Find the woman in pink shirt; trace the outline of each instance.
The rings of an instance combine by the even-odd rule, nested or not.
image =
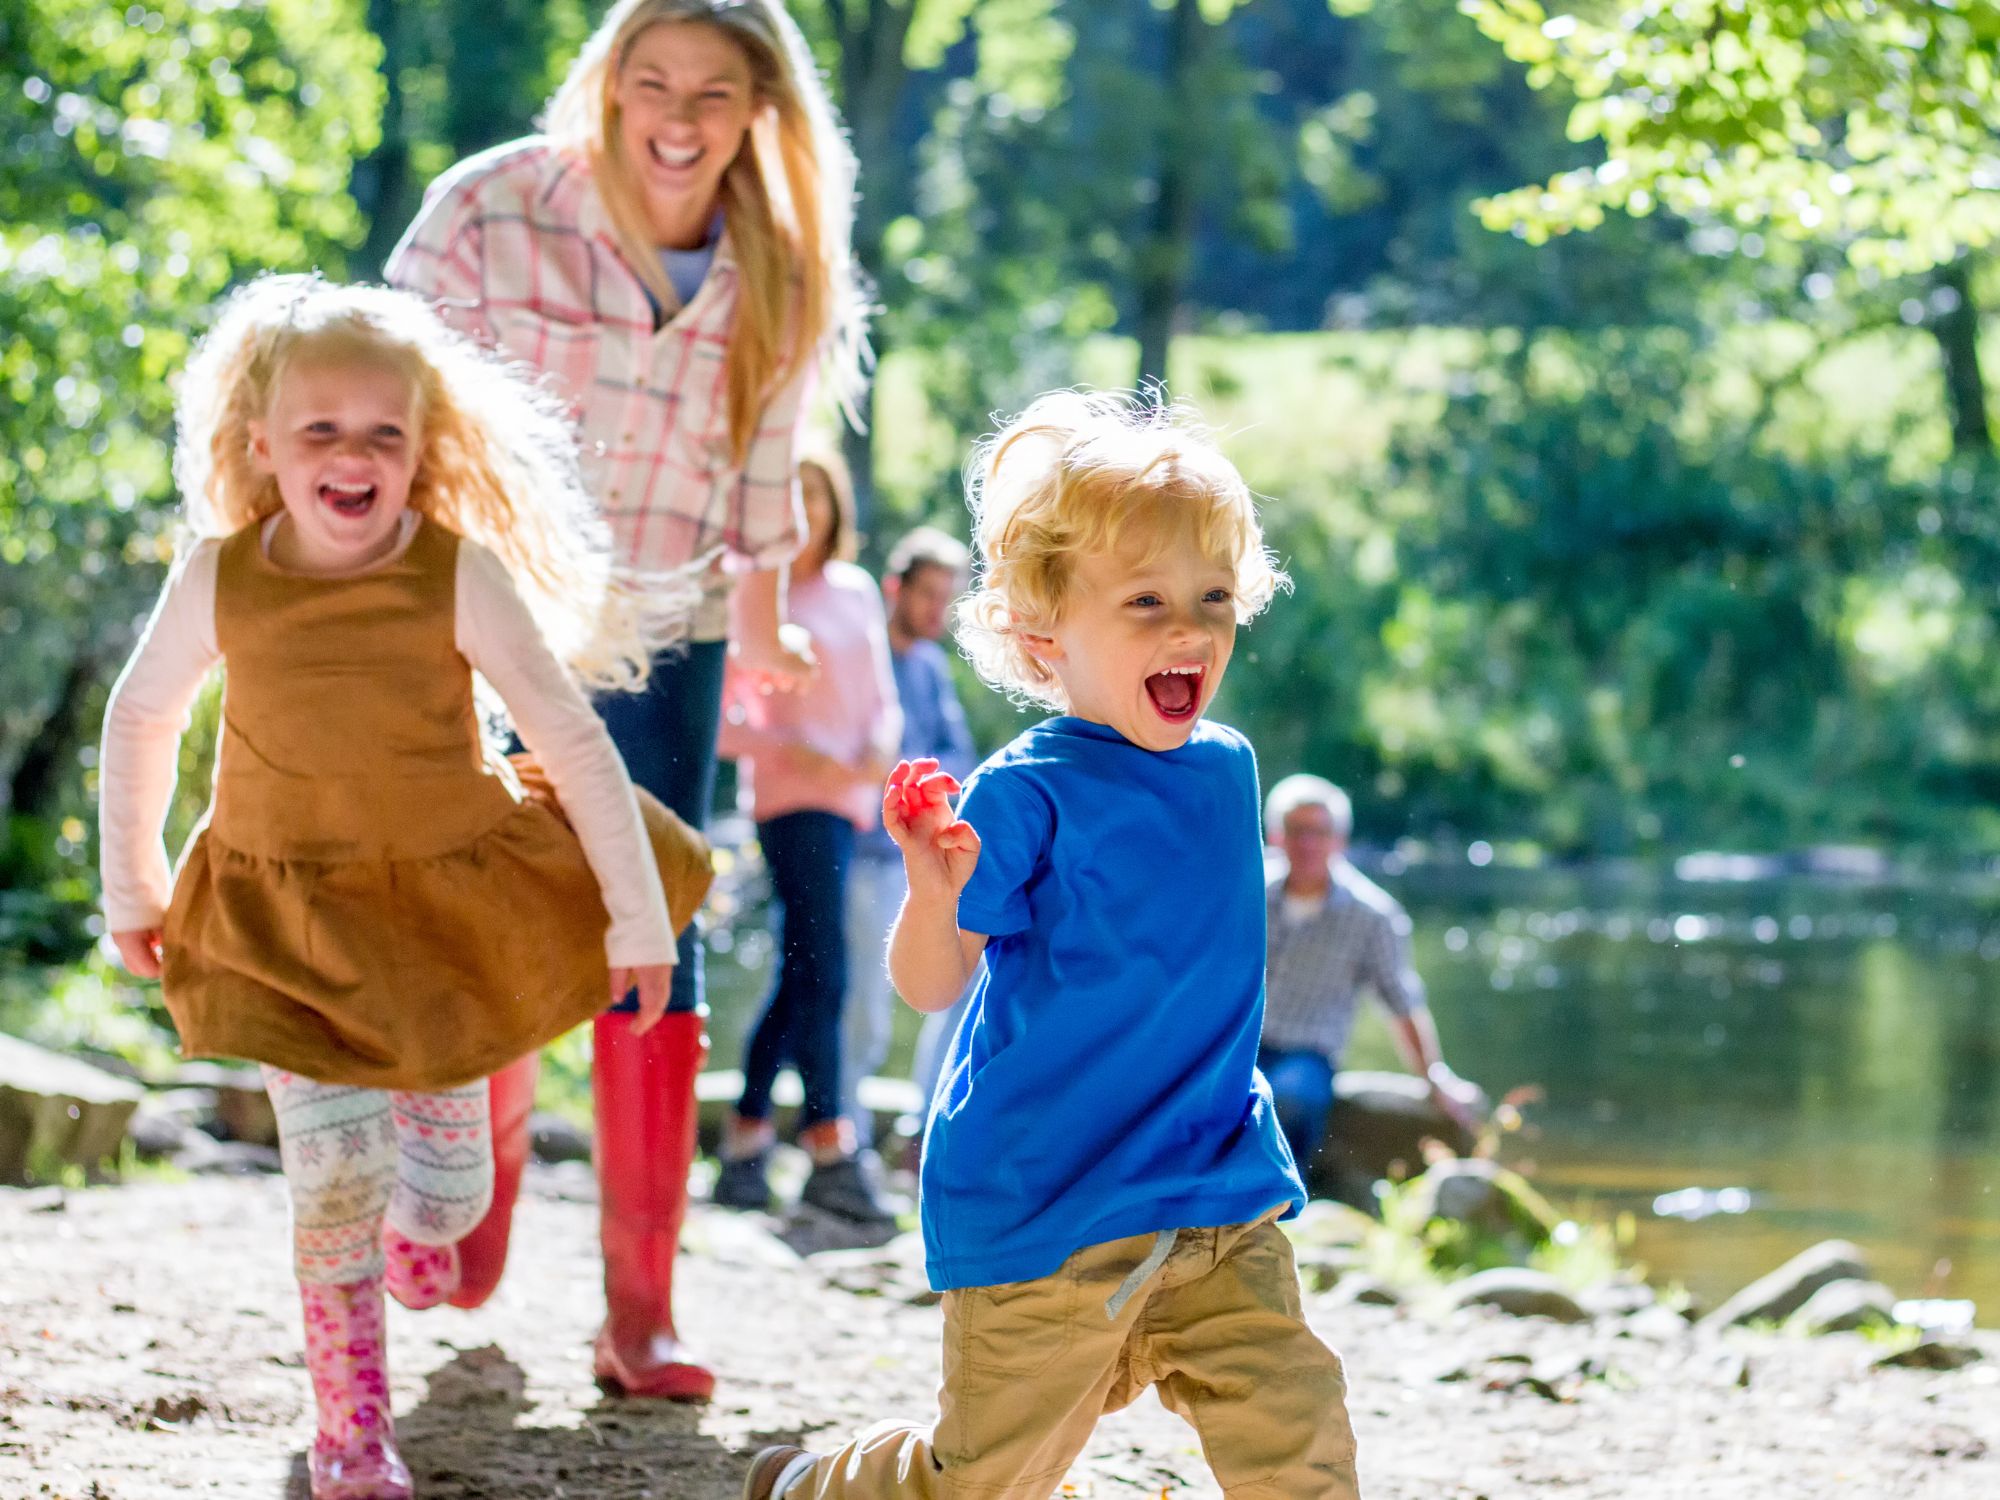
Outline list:
[[[714,1200],[734,1207],[764,1208],[772,1201],[765,1167],[776,1135],[770,1121],[772,1084],[784,1061],[797,1067],[805,1091],[799,1138],[815,1162],[802,1199],[828,1212],[867,1223],[891,1217],[858,1159],[853,1123],[841,1114],[840,1035],[847,976],[845,886],[855,833],[871,828],[879,817],[882,781],[895,761],[901,726],[880,592],[872,578],[851,561],[855,543],[851,487],[844,464],[830,451],[802,461],[799,472],[808,540],[791,565],[789,616],[811,633],[821,670],[809,684],[790,695],[764,691],[750,673],[730,673],[718,751],[737,762],[742,802],[753,814],[782,915],[779,970],[775,988],[745,1047],[743,1094],[727,1130]]]

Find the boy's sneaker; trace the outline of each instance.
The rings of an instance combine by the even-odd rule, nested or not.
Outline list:
[[[769,1151],[761,1151],[752,1156],[735,1159],[723,1159],[711,1193],[711,1199],[715,1204],[741,1210],[769,1210],[773,1201],[773,1192],[767,1176]]]
[[[801,1193],[801,1202],[827,1213],[860,1224],[875,1225],[893,1223],[895,1216],[885,1202],[861,1157],[857,1155],[814,1166]]]
[[[772,1500],[781,1493],[781,1481],[798,1477],[797,1473],[787,1474],[796,1464],[800,1473],[816,1456],[796,1445],[774,1445],[765,1447],[757,1453],[747,1474],[741,1494],[743,1500]]]

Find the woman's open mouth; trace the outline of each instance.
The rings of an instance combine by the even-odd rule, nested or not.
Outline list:
[[[657,165],[677,171],[692,167],[704,155],[704,148],[698,146],[674,150],[663,146],[657,141],[648,141],[650,156]]]
[[[377,486],[367,483],[345,484],[327,483],[318,487],[319,498],[337,514],[346,517],[358,517],[366,515],[377,497]]]
[[[1206,672],[1204,666],[1189,665],[1172,667],[1145,678],[1145,687],[1152,706],[1168,723],[1184,723],[1193,719],[1199,711]]]

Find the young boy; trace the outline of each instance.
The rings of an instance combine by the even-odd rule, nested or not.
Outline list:
[[[954,820],[955,784],[928,760],[897,766],[885,797],[885,823],[904,855],[910,894],[890,938],[889,965],[900,995],[924,1012],[950,1006],[985,955],[986,975],[952,1045],[925,1143],[920,1207],[931,1283],[945,1292],[942,1408],[936,1427],[884,1423],[827,1456],[776,1446],[757,1455],[745,1500],[874,1500],[894,1496],[1045,1500],[1106,1413],[1152,1386],[1193,1425],[1225,1494],[1266,1500],[1350,1500],[1358,1494],[1342,1364],[1305,1324],[1290,1245],[1276,1225],[1306,1198],[1254,1063],[1261,1025],[1265,910],[1255,758],[1241,734],[1201,719],[1227,668],[1238,624],[1256,615],[1281,585],[1241,478],[1216,451],[1157,412],[1112,396],[1046,395],[981,450],[970,485],[981,571],[958,622],[962,646],[989,683],[1058,712],[989,759],[970,779]]]

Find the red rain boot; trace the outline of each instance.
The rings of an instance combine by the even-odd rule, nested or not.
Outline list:
[[[489,1077],[490,1114],[494,1157],[493,1195],[489,1211],[473,1231],[458,1242],[458,1284],[447,1300],[459,1308],[476,1308],[489,1299],[499,1284],[506,1264],[513,1213],[529,1148],[529,1124],[539,1067],[539,1053],[531,1053]]]
[[[645,1035],[634,1035],[632,1013],[608,1012],[595,1019],[593,1078],[602,1244],[608,1314],[593,1351],[597,1383],[613,1393],[688,1402],[707,1402],[715,1386],[712,1372],[686,1360],[671,1319],[671,1282],[695,1142],[696,1114],[694,1082],[708,1049],[701,1015],[689,1012],[667,1014]]]
[[[307,1463],[312,1500],[411,1500],[412,1478],[396,1446],[388,1392],[383,1283],[378,1275],[357,1282],[334,1284],[301,1283],[307,1366],[315,1395],[317,1431]]]

